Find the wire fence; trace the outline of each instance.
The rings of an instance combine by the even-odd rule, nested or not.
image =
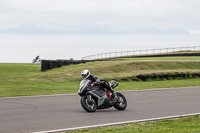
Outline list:
[[[119,57],[134,56],[151,55],[154,54],[170,54],[174,52],[178,52],[182,53],[184,52],[188,52],[192,51],[190,52],[200,51],[200,46],[194,46],[190,47],[180,47],[166,48],[156,49],[142,50],[126,51],[113,52],[97,54],[87,56],[82,58],[82,60],[91,60],[104,59],[116,57]]]

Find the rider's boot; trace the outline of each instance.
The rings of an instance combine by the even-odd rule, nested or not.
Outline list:
[[[118,100],[118,98],[115,91],[112,89],[111,88],[112,96],[112,101],[114,102]]]

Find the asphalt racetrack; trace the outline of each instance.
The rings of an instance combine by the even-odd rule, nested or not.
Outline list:
[[[153,118],[185,114],[198,113],[200,112],[200,87],[189,87],[187,88],[181,88],[161,89],[149,90],[127,91],[121,92],[127,98],[128,104],[127,108],[123,111],[119,111],[114,108],[103,110],[99,110],[94,113],[88,113],[81,107],[80,102],[80,97],[76,94],[64,95],[42,96],[24,97],[4,98],[0,98],[0,133],[19,133],[36,132],[53,130],[94,125],[127,121]]]

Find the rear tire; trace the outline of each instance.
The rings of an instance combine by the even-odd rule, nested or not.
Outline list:
[[[126,99],[121,93],[117,92],[116,93],[116,94],[118,98],[118,101],[120,102],[115,103],[114,106],[117,110],[122,110],[126,109],[127,105],[127,103]]]
[[[87,97],[86,96],[82,96],[81,99],[81,104],[84,110],[88,112],[95,112],[97,108],[97,105],[94,99],[92,97],[92,103],[88,103]]]

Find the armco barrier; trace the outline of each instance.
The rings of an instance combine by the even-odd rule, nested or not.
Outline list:
[[[41,71],[44,71],[52,69],[57,68],[68,65],[77,64],[89,62],[94,61],[92,60],[41,60]]]

